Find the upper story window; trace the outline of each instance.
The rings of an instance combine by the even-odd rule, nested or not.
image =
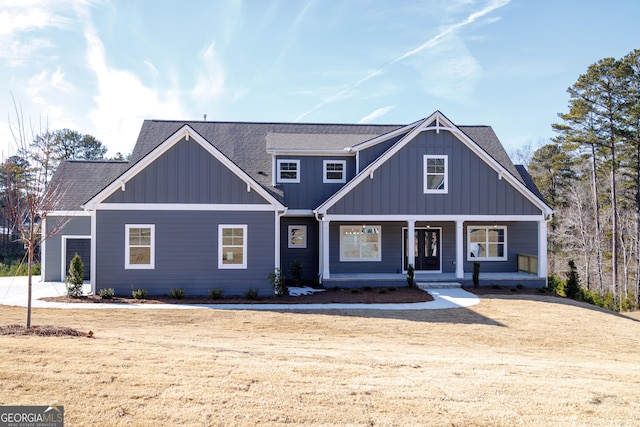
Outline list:
[[[151,224],[125,224],[125,269],[153,269],[155,262],[155,225]]]
[[[277,173],[278,183],[300,183],[300,160],[288,159],[278,159],[277,162]]]
[[[424,193],[448,193],[448,156],[444,155],[424,155]]]
[[[346,183],[346,160],[323,160],[323,183]]]
[[[507,230],[506,226],[499,226],[469,226],[467,230],[467,245],[468,255],[467,259],[470,261],[500,261],[507,260]]]

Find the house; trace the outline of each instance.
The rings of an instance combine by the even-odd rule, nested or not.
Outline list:
[[[408,266],[413,264],[418,281],[470,282],[474,263],[479,262],[482,282],[545,286],[547,271],[547,224],[553,212],[541,197],[524,168],[514,166],[490,126],[457,126],[437,110],[427,118],[407,125],[193,122],[145,120],[129,162],[71,161],[62,163],[54,178],[68,189],[58,207],[45,218],[48,230],[65,220],[65,228],[42,244],[44,280],[62,280],[73,254],[78,252],[88,266],[87,274],[93,289],[114,288],[118,294],[129,294],[132,286],[146,289],[149,294],[166,294],[170,288],[180,287],[193,296],[221,286],[227,295],[240,294],[257,287],[263,295],[272,292],[267,275],[279,267],[286,276],[294,262],[302,263],[303,279],[328,286],[403,285]]]

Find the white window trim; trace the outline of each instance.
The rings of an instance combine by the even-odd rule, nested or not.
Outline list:
[[[507,226],[499,225],[468,225],[466,235],[467,233],[467,245],[466,249],[467,255],[467,261],[507,261],[508,257],[507,244],[508,241],[507,236]],[[500,257],[470,257],[471,238],[470,231],[472,229],[482,229],[489,230],[500,229],[504,231],[504,241],[503,245],[504,247],[504,256]]]
[[[246,269],[248,256],[247,255],[247,243],[248,239],[247,232],[247,228],[248,228],[246,224],[218,224],[218,269]],[[243,229],[243,264],[224,264],[223,261],[223,228],[239,228]]]
[[[346,183],[346,160],[323,160],[323,183]],[[328,172],[327,168],[329,164],[342,164],[342,179],[331,179],[326,176]],[[335,172],[334,170],[330,172]]]
[[[296,159],[277,159],[277,183],[300,183],[300,160]],[[281,178],[281,163],[296,163],[296,178]]]
[[[125,269],[155,269],[155,224],[125,224]],[[130,247],[129,243],[130,231],[131,228],[150,228],[150,264],[130,264]]]
[[[340,262],[380,262],[382,259],[382,229],[381,225],[371,225],[367,224],[366,228],[378,228],[379,232],[377,233],[378,239],[377,246],[378,244],[378,253],[376,258],[365,258],[343,257],[342,242],[343,229],[348,228],[356,228],[361,226],[353,225],[341,225],[339,234],[340,242]],[[360,242],[360,255],[362,252],[362,242]]]
[[[448,155],[423,155],[423,188],[424,194],[448,194],[448,177],[449,173],[448,166]],[[428,182],[427,165],[429,159],[444,159],[444,189],[428,189]]]
[[[288,248],[302,249],[307,248],[307,225],[288,225],[288,233],[287,237],[288,243]],[[296,230],[294,229],[299,229],[303,230],[303,242],[299,244],[294,244],[291,239],[292,235],[292,230]]]

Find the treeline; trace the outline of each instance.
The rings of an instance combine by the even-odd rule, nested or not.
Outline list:
[[[569,96],[568,111],[559,115],[559,122],[552,125],[557,135],[551,142],[535,151],[529,164],[529,171],[546,200],[556,211],[549,228],[549,273],[565,278],[570,259],[575,261],[581,288],[604,301],[611,301],[612,308],[620,310],[637,308],[640,301],[640,50],[634,50],[621,59],[605,58],[591,65],[568,90]]]

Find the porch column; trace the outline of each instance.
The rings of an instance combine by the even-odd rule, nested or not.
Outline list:
[[[463,233],[464,235],[463,226],[463,220],[456,220],[456,270],[455,274],[457,279],[464,279],[464,246]]]
[[[414,242],[415,230],[415,219],[411,219],[407,221],[407,256],[408,264],[414,264],[415,262],[415,246]]]
[[[538,221],[538,277],[544,277],[546,280],[547,274],[547,233],[547,221],[543,219]]]
[[[320,224],[321,230],[321,255],[322,275],[322,279],[330,278],[330,272],[329,249],[329,226],[330,222],[325,216]]]

